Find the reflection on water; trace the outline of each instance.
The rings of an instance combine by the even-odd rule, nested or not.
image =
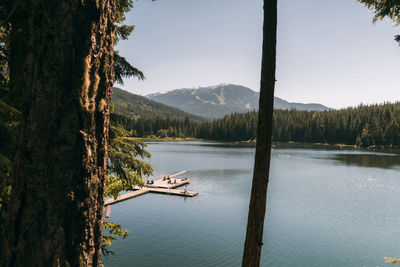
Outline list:
[[[278,143],[276,146],[277,151],[279,151],[279,157],[289,157],[289,154],[284,154],[280,151],[284,151],[289,148],[295,156],[308,157],[319,159],[335,160],[342,164],[352,166],[368,167],[390,169],[400,167],[400,151],[395,149],[381,149],[375,150],[357,149],[346,147],[341,148],[337,146],[327,145],[310,145],[298,143],[293,144],[283,143]]]
[[[335,147],[276,144],[271,157],[271,170],[261,266],[273,267],[323,267],[384,266],[383,256],[400,257],[399,205],[400,191],[399,166],[399,153],[395,151],[366,151],[351,149],[339,149]],[[246,225],[254,156],[254,144],[240,144],[192,142],[152,143],[149,148],[152,155],[151,161],[156,167],[156,178],[188,169],[186,175],[192,181],[188,188],[199,192],[199,197],[186,199],[175,196],[148,194],[113,206],[111,219],[134,231],[127,239],[116,242],[111,248],[116,254],[103,261],[108,266],[240,266]]]
[[[400,166],[400,156],[392,154],[376,154],[370,153],[358,154],[353,153],[349,154],[337,154],[332,158],[343,163],[347,165],[351,165],[365,167],[369,167],[389,169]]]

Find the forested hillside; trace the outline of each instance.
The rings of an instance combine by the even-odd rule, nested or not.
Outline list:
[[[274,110],[274,117],[273,140],[284,142],[292,141],[296,142],[341,144],[354,145],[365,147],[400,147],[400,102],[392,104],[388,103],[368,106],[362,105],[355,107],[339,110],[321,111]],[[158,118],[132,120],[120,118],[125,126],[136,131],[137,136],[155,135],[177,137],[193,137],[211,140],[236,141],[256,139],[257,111],[245,113],[236,113],[211,121],[199,123],[188,120],[184,121]]]
[[[155,118],[155,117],[175,119],[183,119],[188,118],[195,121],[203,121],[204,119],[200,117],[166,105],[157,102],[141,96],[133,94],[118,88],[114,87],[112,88],[113,92],[112,103],[114,107],[114,112],[125,116],[129,118]]]

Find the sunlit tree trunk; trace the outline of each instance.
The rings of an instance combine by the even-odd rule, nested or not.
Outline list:
[[[28,1],[10,1],[12,31],[10,73],[11,90],[17,94],[21,105],[22,119],[13,180],[13,188],[9,208],[3,247],[0,259],[0,266],[98,266],[101,262],[101,247],[104,189],[107,158],[107,148],[109,117],[109,107],[113,78],[114,0],[32,0]]]
[[[261,251],[263,243],[263,232],[267,195],[267,189],[269,178],[272,126],[276,61],[276,42],[277,20],[277,0],[264,0],[264,17],[263,40],[262,56],[261,79],[258,122],[256,148],[252,187],[247,226],[246,237],[242,262],[242,266],[259,266]]]

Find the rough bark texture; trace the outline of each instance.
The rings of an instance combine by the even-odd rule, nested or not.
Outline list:
[[[261,81],[258,122],[255,161],[253,176],[252,188],[249,209],[246,237],[242,262],[242,266],[259,266],[263,239],[262,241],[267,195],[267,190],[269,178],[272,127],[273,107],[275,80],[276,58],[276,42],[277,20],[277,0],[264,0],[264,17],[263,40],[262,56]]]
[[[31,0],[29,1],[13,1],[17,6],[11,17],[12,25],[10,75],[12,92],[18,92],[23,116],[15,165],[13,188],[8,215],[0,266],[98,266],[101,262],[101,244],[104,192],[107,157],[107,148],[109,117],[109,107],[113,77],[114,0]]]

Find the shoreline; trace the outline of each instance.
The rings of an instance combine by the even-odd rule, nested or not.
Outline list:
[[[147,136],[149,137],[134,137],[140,140],[146,142],[176,142],[187,141],[210,142],[219,142],[237,144],[256,144],[256,139],[250,140],[234,141],[214,140],[210,140],[188,137],[157,137],[151,136],[153,137]],[[334,143],[336,144],[316,142],[315,143],[297,142],[290,141],[286,142],[279,142],[281,141],[275,142],[273,141],[271,146],[275,147],[280,144],[299,145],[310,145],[328,147],[332,147],[352,149],[380,150],[381,149],[400,149],[400,147],[380,146],[373,146],[365,147],[354,145],[342,144]]]
[[[272,142],[273,144],[277,144],[281,143],[283,144],[306,145],[310,145],[330,147],[348,148],[355,149],[375,150],[386,149],[399,149],[400,147],[386,146],[370,146],[366,147],[355,145],[342,144],[334,143],[322,143],[318,142],[314,143],[298,142],[288,141],[290,142]]]
[[[135,138],[142,141],[147,142],[171,142],[190,141],[208,141],[203,139],[184,137],[186,138],[180,137],[133,137]]]

